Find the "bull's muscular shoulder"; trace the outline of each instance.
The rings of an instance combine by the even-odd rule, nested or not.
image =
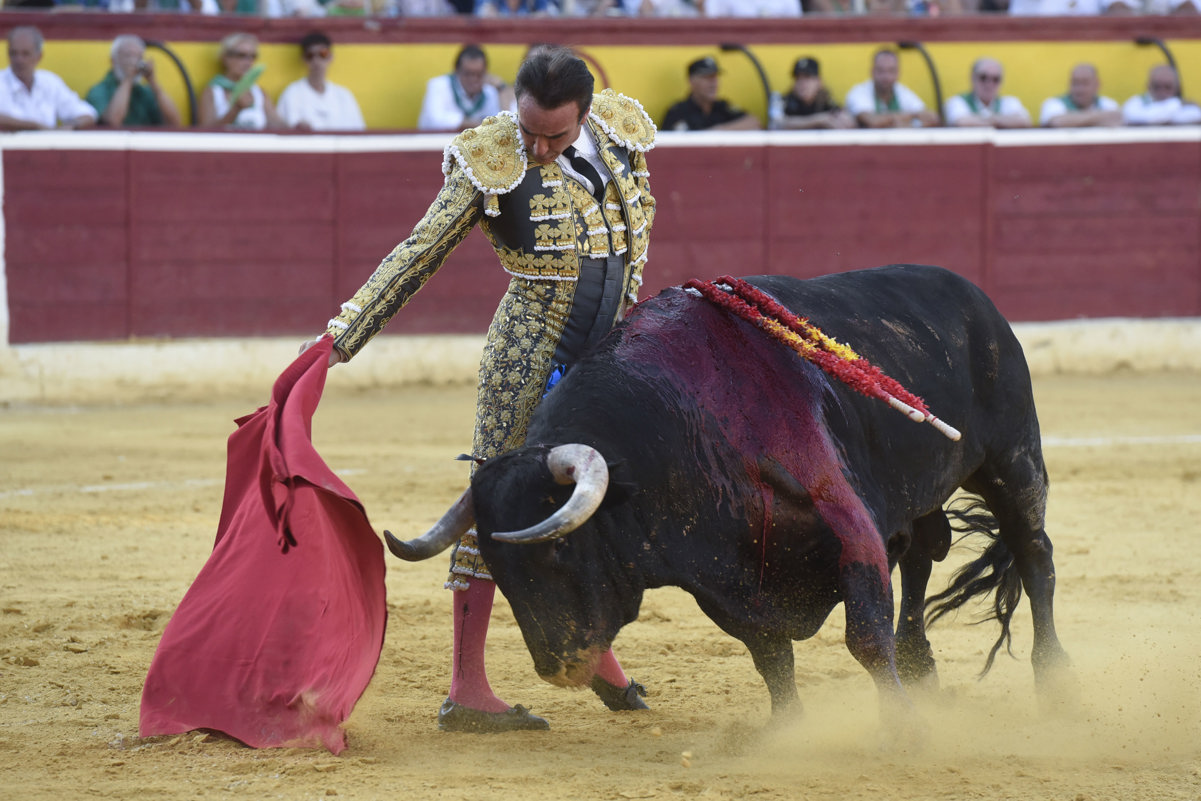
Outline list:
[[[451,140],[444,151],[443,174],[449,175],[453,165],[457,164],[480,191],[492,195],[503,194],[513,190],[522,180],[529,165],[519,132],[516,115],[503,110],[500,114],[486,118],[480,125],[462,132]]]
[[[645,153],[653,147],[657,128],[638,101],[621,94],[611,89],[606,89],[594,95],[591,108],[591,118],[614,143],[626,149]]]

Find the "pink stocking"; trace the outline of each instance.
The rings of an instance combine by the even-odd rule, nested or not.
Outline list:
[[[612,651],[611,647],[601,657],[594,672],[606,682],[614,686],[624,688],[630,683]]]
[[[453,590],[453,623],[452,676],[449,697],[459,705],[485,712],[504,712],[510,706],[495,695],[487,679],[485,663],[485,645],[495,593],[495,583],[474,577],[466,590]]]

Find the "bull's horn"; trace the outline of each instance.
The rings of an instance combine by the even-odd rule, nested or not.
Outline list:
[[[442,552],[465,534],[475,522],[470,487],[460,497],[434,526],[421,536],[409,541],[401,541],[389,532],[385,531],[385,538],[391,552],[398,557],[407,561],[422,561]]]
[[[580,444],[567,444],[552,448],[547,458],[547,465],[556,482],[562,484],[576,483],[573,494],[564,505],[544,521],[524,530],[512,532],[497,532],[492,535],[494,539],[515,543],[533,543],[547,541],[573,531],[589,519],[604,499],[608,482],[608,468],[603,456],[594,448]]]

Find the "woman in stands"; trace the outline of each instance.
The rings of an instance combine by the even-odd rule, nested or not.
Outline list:
[[[258,58],[258,39],[249,33],[232,33],[221,40],[219,56],[222,70],[205,88],[200,97],[197,122],[200,127],[221,127],[246,130],[257,130],[286,127],[271,99],[257,84],[254,77],[248,82],[243,80],[252,70]]]

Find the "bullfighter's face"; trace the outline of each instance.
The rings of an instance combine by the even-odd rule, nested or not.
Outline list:
[[[569,102],[553,109],[542,108],[528,93],[518,100],[518,120],[521,136],[529,157],[537,164],[548,164],[556,160],[568,146],[572,145],[579,136],[589,108],[581,114],[577,103]]]

